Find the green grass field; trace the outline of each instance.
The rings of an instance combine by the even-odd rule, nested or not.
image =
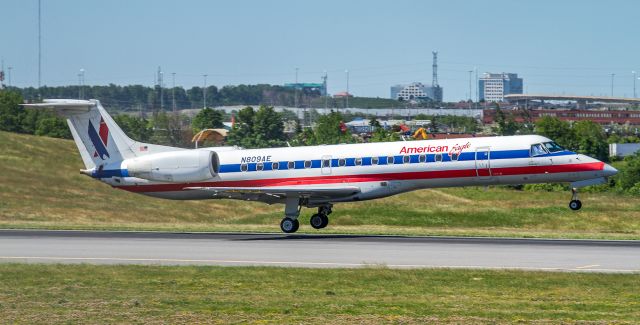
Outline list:
[[[348,269],[313,269],[249,267],[127,266],[49,265],[0,264],[0,319],[2,323],[182,323],[186,324],[207,323],[351,323],[368,324],[391,323],[558,323],[631,324],[640,320],[640,275],[463,270],[394,270],[382,268]]]
[[[283,214],[283,206],[230,200],[172,201],[151,198],[115,189],[77,173],[83,166],[74,143],[70,141],[0,132],[0,228],[100,229],[133,230],[211,231],[264,231],[279,232],[278,224]],[[378,200],[335,205],[329,227],[320,232],[380,234],[491,236],[640,239],[640,197],[623,196],[612,193],[586,193],[581,195],[583,210],[576,212],[567,209],[570,193],[516,191],[502,188],[468,188],[422,190]],[[303,209],[300,232],[316,232],[307,223],[312,210]]]

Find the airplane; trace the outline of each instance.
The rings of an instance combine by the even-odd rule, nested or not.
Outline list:
[[[310,218],[311,227],[321,229],[328,225],[333,206],[337,203],[377,199],[419,189],[431,188],[561,182],[571,183],[572,194],[569,209],[578,210],[583,206],[578,197],[578,188],[605,183],[607,177],[617,174],[617,170],[604,162],[563,148],[550,139],[537,135],[479,137],[456,139],[388,142],[254,149],[245,149],[237,147],[217,147],[186,149],[132,141],[117,125],[98,100],[47,99],[40,103],[23,105],[38,109],[50,109],[65,117],[85,166],[81,173],[108,184],[115,188],[159,198],[179,200],[218,199],[232,199],[284,204],[284,216],[279,225],[283,233],[295,233],[299,228],[298,218],[302,207],[317,208],[317,212]]]

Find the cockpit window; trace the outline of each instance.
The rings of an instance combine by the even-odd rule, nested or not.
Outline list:
[[[548,151],[552,153],[555,152],[564,151],[565,149],[556,143],[554,142],[545,142],[544,145]]]
[[[535,144],[531,146],[531,150],[530,151],[531,157],[539,156],[542,155],[547,154],[547,152],[544,147],[543,144]]]

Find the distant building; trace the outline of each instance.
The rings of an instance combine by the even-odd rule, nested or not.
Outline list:
[[[316,92],[320,94],[322,96],[326,96],[327,94],[327,88],[326,81],[322,82],[324,83],[287,83],[283,85],[285,86],[283,87],[296,89],[301,91],[304,93],[311,93]]]
[[[620,125],[627,125],[640,126],[640,112],[632,110],[570,110],[548,109],[534,109],[525,111],[527,116],[523,115],[521,110],[503,110],[502,113],[513,115],[515,121],[519,123],[524,123],[528,120],[535,122],[547,116],[557,118],[563,121],[575,122],[580,121],[591,121],[604,126],[615,124]],[[496,120],[496,109],[485,109],[482,118],[484,124],[493,124]]]
[[[523,79],[518,77],[516,73],[484,73],[480,79],[478,85],[480,100],[484,100],[488,102],[500,102],[504,101],[504,96],[511,94],[523,94]]]
[[[391,87],[391,94],[390,98],[392,99],[408,101],[413,100],[427,99],[438,102],[441,102],[443,97],[443,92],[441,86],[432,86],[423,84],[419,82],[415,82],[407,85],[396,85]]]
[[[339,98],[352,97],[354,96],[350,93],[344,92],[339,92],[333,95],[334,98]]]

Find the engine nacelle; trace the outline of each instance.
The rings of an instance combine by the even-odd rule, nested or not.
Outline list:
[[[168,182],[201,182],[212,178],[216,175],[219,168],[219,161],[216,153],[208,150],[185,150],[152,154],[131,159],[128,159],[123,162],[123,167],[127,169],[129,176],[155,181]]]

